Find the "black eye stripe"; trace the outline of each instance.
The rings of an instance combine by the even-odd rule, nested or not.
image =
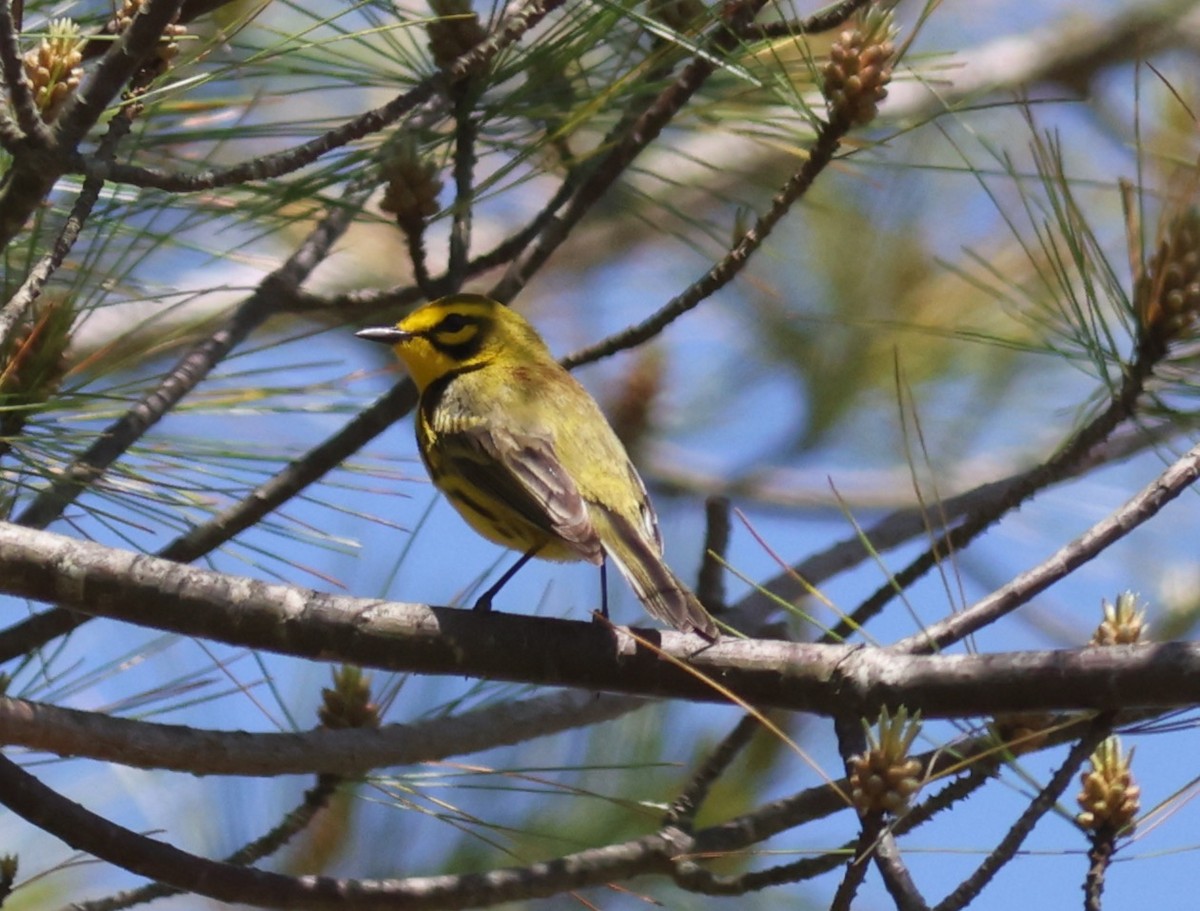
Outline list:
[[[432,346],[443,354],[455,360],[463,361],[475,356],[483,347],[490,328],[490,321],[484,317],[450,312],[435,325],[421,334],[425,337]]]

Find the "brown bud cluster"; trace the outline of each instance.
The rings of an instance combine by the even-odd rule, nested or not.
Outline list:
[[[625,446],[635,459],[652,428],[652,417],[654,406],[662,389],[664,368],[661,352],[655,347],[644,347],[639,349],[636,359],[629,370],[623,376],[623,381],[616,397],[609,408],[610,423]]]
[[[1131,772],[1132,750],[1123,757],[1119,737],[1108,737],[1091,757],[1091,770],[1081,773],[1082,790],[1076,798],[1082,810],[1075,818],[1081,826],[1094,832],[1104,830],[1115,833],[1132,833],[1136,816],[1140,809],[1140,788],[1135,784]]]
[[[647,0],[646,10],[648,15],[676,32],[687,33],[706,20],[707,6],[700,0]]]
[[[48,401],[57,390],[67,369],[66,350],[69,343],[73,313],[62,299],[44,298],[38,302],[32,318],[15,332],[9,342],[0,352],[0,438],[10,438],[18,436],[37,406]]]
[[[887,86],[892,77],[896,51],[894,39],[896,32],[891,12],[872,8],[855,27],[843,31],[830,47],[829,60],[823,71],[823,90],[830,109],[831,120],[840,119],[854,125],[865,125],[876,117],[879,105],[887,95]]]
[[[50,122],[55,118],[65,102],[78,86],[83,76],[82,53],[85,42],[78,26],[71,19],[54,19],[48,25],[47,34],[34,49],[24,54],[22,60],[24,71],[31,84],[35,103],[45,121]]]
[[[323,727],[336,729],[359,728],[377,728],[380,723],[378,706],[371,699],[371,679],[356,666],[344,665],[333,671],[333,687],[322,689],[322,704],[318,710],[318,718]]]
[[[0,855],[0,902],[4,901],[12,891],[18,870],[18,856],[10,854]]]
[[[401,228],[409,233],[422,230],[426,221],[439,211],[438,197],[443,186],[438,167],[421,156],[414,142],[405,137],[392,142],[382,156],[381,169],[385,184],[384,194],[380,204],[381,209],[394,215]]]
[[[154,69],[154,75],[160,75],[167,70],[179,51],[178,39],[187,33],[186,25],[172,24],[166,27],[155,53],[155,57],[147,65]],[[121,7],[107,26],[107,31],[119,35],[127,30],[145,0],[123,0]]]
[[[1047,713],[1029,712],[1014,712],[996,716],[991,725],[992,734],[1014,755],[1019,755],[1037,750],[1046,743],[1054,720],[1053,716]]]
[[[1103,601],[1104,618],[1095,631],[1090,641],[1091,646],[1104,646],[1133,644],[1139,642],[1145,627],[1145,609],[1139,609],[1137,597],[1133,592],[1125,592],[1119,595],[1115,605]]]
[[[1189,206],[1169,220],[1161,233],[1158,248],[1135,282],[1134,305],[1142,332],[1166,340],[1178,336],[1191,327],[1200,311],[1200,208]]]
[[[910,724],[907,709],[901,706],[893,720],[885,707],[878,722],[878,738],[874,737],[866,721],[868,748],[864,753],[851,757],[848,764],[852,800],[860,815],[882,812],[899,814],[907,807],[910,799],[922,784],[923,768],[920,761],[909,757],[909,749],[920,730],[919,715],[915,716]]]
[[[439,68],[445,70],[460,56],[484,41],[488,34],[481,24],[469,0],[429,0],[430,9],[438,16],[427,24],[428,46],[435,62]]]

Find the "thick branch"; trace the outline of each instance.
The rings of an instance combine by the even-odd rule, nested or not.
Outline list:
[[[728,638],[706,648],[693,635],[644,630],[642,644],[598,624],[349,598],[221,574],[4,523],[0,528],[0,590],[158,629],[308,658],[343,661],[390,670],[508,680],[720,703],[728,702],[723,693],[683,665],[720,680],[722,685],[754,705],[826,713],[851,711],[867,716],[883,705],[919,708],[926,717],[948,717],[1014,711],[1184,706],[1200,702],[1200,644],[1173,643],[1105,649],[1007,654],[916,656],[875,649]]]

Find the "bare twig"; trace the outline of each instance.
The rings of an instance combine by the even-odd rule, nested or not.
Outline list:
[[[749,42],[793,37],[824,32],[842,25],[859,9],[867,5],[859,0],[843,0],[802,20],[779,21],[763,24],[750,24],[739,31],[739,37],[743,40]]]
[[[848,122],[836,120],[821,125],[803,164],[785,183],[773,198],[769,210],[748,229],[724,257],[682,293],[673,298],[649,318],[626,330],[565,359],[564,366],[570,368],[594,361],[641,344],[660,333],[666,326],[699,304],[736,277],[776,226],[810,187],[817,176],[830,162],[850,126]]]
[[[462,287],[470,251],[472,218],[474,203],[474,171],[476,160],[476,147],[477,127],[472,115],[476,92],[468,81],[454,86],[455,128],[454,167],[455,193],[449,242],[449,254],[446,272],[452,287],[456,291]]]
[[[929,911],[929,905],[924,901],[900,855],[893,831],[885,829],[880,834],[875,846],[874,859],[885,885],[896,904],[897,911]]]
[[[761,722],[757,717],[748,714],[743,716],[694,774],[687,786],[671,805],[664,819],[664,825],[676,826],[686,832],[691,832],[696,814],[716,780],[724,773],[760,728]]]
[[[849,911],[868,867],[868,861],[873,852],[884,825],[883,810],[877,810],[859,815],[859,833],[853,848],[846,859],[844,870],[831,904],[831,911]],[[848,773],[851,768],[851,761],[855,755],[865,753],[868,747],[866,733],[859,717],[851,711],[840,711],[834,715],[834,726],[837,738],[838,751]]]
[[[1116,832],[1112,826],[1105,826],[1092,833],[1088,853],[1089,863],[1084,882],[1084,911],[1102,911],[1102,896],[1108,870],[1111,865],[1116,849]]]
[[[1133,359],[1124,372],[1121,384],[1104,410],[1070,437],[1067,443],[1040,466],[1020,476],[1019,482],[1010,486],[1001,500],[968,514],[960,524],[944,533],[922,554],[897,573],[824,636],[824,641],[843,641],[883,609],[892,599],[931,569],[980,535],[1003,515],[1019,506],[1041,490],[1056,483],[1073,473],[1079,465],[1125,421],[1135,413],[1138,401],[1154,368],[1166,354],[1166,348],[1159,340],[1151,339],[1140,343]],[[1156,507],[1145,518],[1157,511]]]
[[[883,826],[882,813],[873,813],[863,818],[861,828],[853,850],[846,860],[844,872],[830,906],[830,911],[850,911],[851,905],[868,868],[867,860],[873,850]]]
[[[724,563],[729,544],[731,528],[729,499],[721,497],[711,497],[706,500],[706,534],[696,593],[699,599],[711,613],[720,613],[725,607]]]
[[[437,294],[433,280],[429,272],[427,254],[425,244],[425,224],[423,219],[419,224],[415,223],[402,228],[408,250],[410,263],[417,292],[427,299],[433,299]]]
[[[1155,515],[1169,502],[1177,497],[1200,477],[1200,444],[1191,450],[1120,508],[1036,567],[1022,574],[966,610],[930,626],[922,632],[896,643],[892,648],[906,652],[932,651],[958,641],[1015,609],[1104,550]]]

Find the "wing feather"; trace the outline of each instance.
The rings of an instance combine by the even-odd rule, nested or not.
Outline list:
[[[575,484],[557,457],[551,443],[544,438],[517,434],[500,427],[478,425],[439,435],[438,444],[442,457],[452,461],[463,479],[509,509],[530,525],[569,545],[588,561],[599,564],[603,558],[603,547],[589,516],[587,505]]]

